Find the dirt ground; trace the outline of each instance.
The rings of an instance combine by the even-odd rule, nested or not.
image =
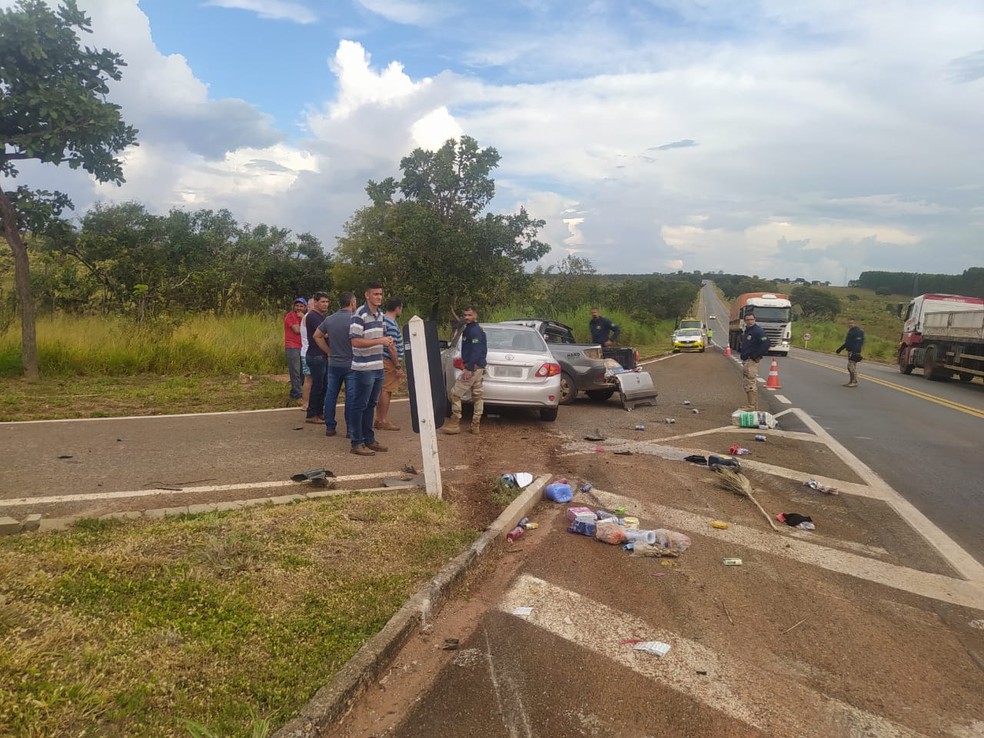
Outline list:
[[[668,566],[568,533],[563,507],[544,502],[533,517],[542,526],[483,562],[427,630],[411,641],[389,671],[330,734],[338,736],[761,736],[984,736],[984,631],[976,629],[982,612],[888,586],[871,577],[841,573],[773,551],[750,548],[709,527],[687,531],[694,545]],[[814,517],[815,533],[783,528],[776,534],[752,501],[721,490],[709,469],[651,452],[658,444],[718,453],[735,443],[749,447],[755,460],[855,483],[860,478],[822,444],[769,435],[765,444],[752,441],[752,433],[737,429],[683,439],[678,437],[725,426],[740,397],[736,365],[711,354],[683,356],[648,366],[661,393],[656,407],[623,412],[615,399],[601,406],[584,400],[562,410],[556,425],[507,416],[486,420],[480,445],[464,435],[441,448],[456,449],[469,460],[468,479],[514,471],[548,472],[578,484],[589,480],[596,490],[573,501],[597,508],[618,499],[649,528],[661,527],[660,510],[719,520],[760,537],[782,536],[787,548],[812,544],[823,550],[945,576],[954,575],[947,563],[921,545],[906,524],[880,501],[852,495],[823,496],[788,478],[749,471],[755,497],[769,515],[795,511]],[[663,660],[626,652],[625,640],[648,639],[655,631],[674,648]],[[479,501],[468,497],[468,480],[458,479],[449,498],[481,517]],[[528,620],[513,616],[502,603],[529,602],[535,610]],[[724,557],[742,557],[742,567],[722,566]],[[458,650],[443,650],[447,637],[460,641]],[[601,433],[606,441],[584,443],[584,436]],[[692,396],[695,376],[700,379],[700,396]]]

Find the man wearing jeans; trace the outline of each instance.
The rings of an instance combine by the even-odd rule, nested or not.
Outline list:
[[[350,333],[353,356],[352,366],[355,389],[351,413],[351,425],[349,429],[352,453],[361,456],[372,456],[388,449],[375,440],[373,424],[376,407],[384,379],[383,356],[384,351],[389,352],[392,358],[396,361],[396,352],[393,338],[385,335],[385,323],[382,308],[383,292],[381,284],[371,281],[365,288],[365,304],[358,308],[352,318]]]
[[[324,350],[314,342],[314,334],[323,321],[330,304],[328,295],[324,292],[316,292],[308,302],[309,311],[305,318],[304,329],[307,333],[309,342],[306,354],[306,360],[311,374],[311,386],[305,422],[315,424],[324,423],[323,414],[325,391],[325,381],[327,365],[327,356]]]
[[[291,311],[284,316],[284,347],[290,382],[289,401],[296,402],[302,400],[302,391],[303,381],[301,355],[302,345],[301,333],[307,302],[303,296],[295,299]]]
[[[326,436],[336,436],[336,405],[341,388],[344,384],[346,394],[344,415],[346,427],[350,435],[352,427],[351,414],[352,401],[355,394],[354,379],[352,368],[352,349],[350,335],[352,317],[356,307],[356,296],[351,292],[342,292],[339,297],[339,310],[326,318],[315,332],[314,339],[328,356],[326,391],[324,403],[324,416],[326,428]]]

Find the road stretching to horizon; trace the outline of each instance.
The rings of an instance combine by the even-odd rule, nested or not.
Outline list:
[[[778,358],[781,389],[773,392],[760,389],[760,396],[777,395],[809,413],[819,424],[973,556],[984,562],[984,531],[978,522],[984,518],[984,499],[979,492],[984,475],[984,456],[981,452],[984,433],[984,383],[928,382],[917,369],[912,375],[902,375],[894,365],[862,361],[860,386],[854,389],[841,386],[847,381],[846,358],[794,348],[788,358]],[[717,344],[726,346],[729,310],[708,285],[702,288],[705,316],[715,314],[716,320],[710,321]],[[768,400],[776,412],[787,405],[774,396]],[[761,374],[766,377],[772,361],[762,361]]]

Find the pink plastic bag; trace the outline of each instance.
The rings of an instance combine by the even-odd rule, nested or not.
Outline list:
[[[597,523],[596,528],[595,538],[600,541],[614,545],[620,545],[626,543],[627,539],[625,531],[617,522],[609,520],[602,520]]]

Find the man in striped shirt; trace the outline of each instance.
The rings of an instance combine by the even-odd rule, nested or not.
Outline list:
[[[361,456],[373,456],[377,452],[387,451],[386,447],[378,443],[375,438],[373,424],[375,411],[384,380],[383,353],[387,351],[395,362],[397,356],[394,338],[385,335],[385,325],[381,306],[383,298],[382,286],[377,282],[369,282],[365,290],[365,304],[358,308],[352,318],[350,333],[353,357],[352,369],[355,374],[355,391],[352,406],[352,425],[349,429],[352,453]]]
[[[389,410],[393,392],[398,391],[403,375],[404,349],[403,338],[397,321],[402,313],[403,307],[403,301],[399,298],[394,297],[387,301],[384,315],[385,327],[385,335],[390,336],[394,339],[397,353],[397,357],[395,361],[387,354],[383,355],[384,373],[384,380],[379,400],[374,426],[376,430],[400,431],[399,427],[389,421]]]

